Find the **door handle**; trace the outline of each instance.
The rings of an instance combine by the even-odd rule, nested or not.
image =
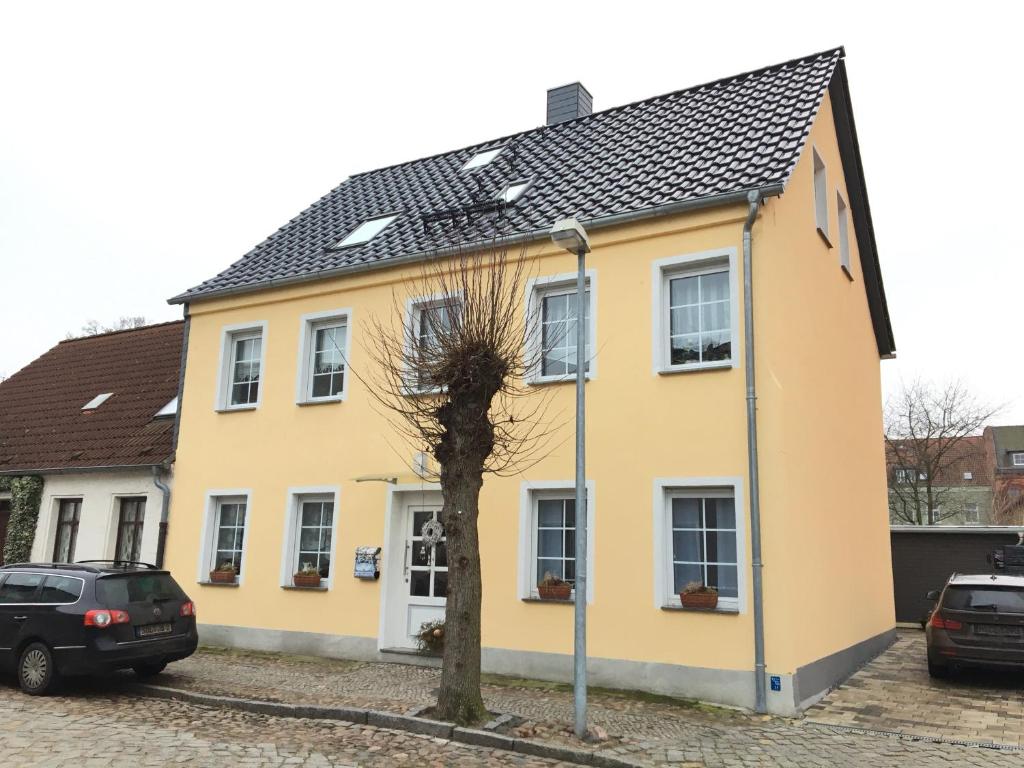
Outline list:
[[[409,580],[410,560],[410,543],[407,541],[405,545],[405,553],[403,571],[403,576],[406,582],[410,581]]]
[[[18,621],[18,622],[27,620],[28,616],[14,616],[13,619],[14,621]]]

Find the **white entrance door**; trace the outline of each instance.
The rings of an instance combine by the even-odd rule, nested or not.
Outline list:
[[[414,494],[416,498],[403,505],[395,526],[402,538],[392,542],[401,546],[391,551],[402,554],[401,573],[397,572],[397,562],[393,564],[389,577],[386,638],[386,644],[392,647],[415,648],[417,635],[424,623],[444,618],[447,589],[447,552],[445,539],[433,547],[423,544],[422,528],[427,521],[439,519],[441,511],[440,496],[432,494],[432,498],[422,499],[421,494]]]

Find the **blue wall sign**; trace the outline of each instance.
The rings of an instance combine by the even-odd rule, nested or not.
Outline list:
[[[771,691],[776,692],[781,691],[781,676],[772,675],[770,678],[770,687]]]

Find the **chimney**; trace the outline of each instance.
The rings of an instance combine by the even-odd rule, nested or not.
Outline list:
[[[592,114],[592,96],[580,82],[570,84],[547,90],[547,125],[552,125]]]

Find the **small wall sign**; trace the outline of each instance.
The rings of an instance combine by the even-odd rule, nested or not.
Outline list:
[[[770,687],[771,691],[776,692],[780,692],[782,687],[781,684],[781,677],[773,674],[770,678]]]
[[[379,578],[379,558],[381,551],[381,547],[367,546],[358,546],[355,553],[354,572],[355,578],[370,580],[374,580]]]

